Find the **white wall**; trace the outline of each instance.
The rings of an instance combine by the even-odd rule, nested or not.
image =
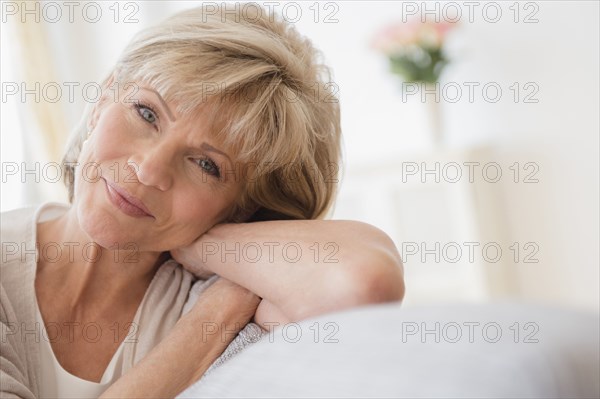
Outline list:
[[[599,38],[598,23],[599,7],[597,2],[535,2],[540,7],[535,16],[539,23],[514,23],[514,13],[508,8],[513,2],[502,2],[503,16],[498,23],[491,23],[475,12],[475,23],[465,23],[455,34],[451,49],[456,59],[443,76],[442,85],[453,81],[465,87],[464,99],[455,104],[443,103],[449,146],[457,148],[485,143],[495,149],[494,160],[501,164],[505,173],[514,162],[535,162],[539,167],[539,184],[516,183],[508,178],[501,180],[503,209],[497,210],[504,215],[508,242],[536,242],[539,246],[538,263],[514,265],[511,270],[519,297],[598,309],[599,303],[599,172]],[[402,5],[389,2],[347,2],[340,5],[340,23],[334,28],[320,25],[313,36],[333,64],[341,94],[348,167],[381,162],[388,158],[398,159],[423,149],[423,140],[413,118],[402,110],[411,105],[402,102],[394,78],[385,72],[386,66],[379,57],[366,47],[366,37],[383,23],[401,17]],[[503,90],[502,98],[496,103],[487,102],[476,89],[473,104],[466,101],[466,88],[462,82],[497,83]],[[534,96],[538,103],[515,102],[510,86],[519,81],[522,96],[532,91],[524,88],[526,81],[536,84],[540,91]],[[521,8],[520,20],[536,9]]]

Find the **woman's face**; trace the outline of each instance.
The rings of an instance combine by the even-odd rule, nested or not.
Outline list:
[[[120,96],[110,97],[113,91],[98,104],[92,115],[93,129],[81,152],[75,182],[74,202],[81,227],[97,243],[108,248],[124,248],[133,244],[138,251],[165,251],[189,244],[216,224],[223,222],[241,192],[241,183],[234,173],[234,159],[211,136],[204,118],[201,114],[191,113],[185,116],[176,114],[175,104],[168,104],[151,88],[138,83],[137,90],[123,90]]]

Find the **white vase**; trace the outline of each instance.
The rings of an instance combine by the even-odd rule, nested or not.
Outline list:
[[[425,109],[427,130],[432,147],[438,149],[444,147],[445,142],[444,137],[442,114],[442,107],[443,101],[440,94],[437,101],[433,95],[427,95],[424,103]],[[435,84],[427,83],[426,85],[427,93],[431,93],[435,88]]]

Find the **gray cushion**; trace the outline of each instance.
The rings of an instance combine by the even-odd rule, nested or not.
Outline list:
[[[596,398],[600,395],[599,380],[599,315],[564,309],[516,303],[500,303],[480,305],[461,304],[402,308],[398,303],[359,307],[343,312],[329,314],[278,328],[215,369],[181,394],[179,398],[218,397],[401,397],[553,398],[574,397]]]

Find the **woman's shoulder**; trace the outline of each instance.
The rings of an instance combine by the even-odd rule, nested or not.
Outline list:
[[[34,230],[36,222],[40,219],[46,219],[55,217],[68,209],[68,205],[54,202],[47,202],[41,204],[25,206],[20,208],[4,211],[0,213],[0,230],[3,252],[5,242],[8,243],[15,240],[24,241],[36,239],[30,235]]]
[[[16,397],[31,398],[35,397],[35,387],[32,378],[27,376],[35,372],[35,364],[28,362],[30,356],[29,351],[32,347],[32,341],[40,337],[36,334],[35,321],[31,312],[34,295],[31,282],[34,275],[31,271],[28,263],[21,259],[30,258],[35,255],[35,244],[30,237],[35,213],[37,206],[31,206],[7,211],[0,213],[1,256],[0,271],[2,277],[0,284],[0,321],[2,325],[1,343],[2,373],[0,377],[3,393],[13,393]],[[30,337],[19,333],[19,328],[23,328],[33,332]]]
[[[27,207],[23,207],[6,211],[0,212],[0,230],[3,234],[3,236],[6,231],[6,234],[19,230],[19,228],[23,228],[28,220],[31,220],[38,206],[27,206]]]
[[[47,202],[41,204],[24,207],[3,212],[0,215],[0,246],[1,244],[0,271],[6,288],[12,282],[19,281],[23,282],[23,278],[32,278],[30,269],[35,267],[37,257],[36,240],[36,230],[37,222],[45,219],[55,217],[68,209],[68,206],[60,203]]]
[[[0,214],[0,236],[2,257],[1,261],[2,265],[11,261],[20,259],[23,252],[33,248],[29,248],[35,244],[31,242],[32,221],[37,207],[31,206],[22,208],[5,211]]]
[[[0,272],[2,276],[1,284],[5,294],[2,300],[2,307],[7,306],[6,301],[11,300],[17,314],[21,313],[23,304],[30,300],[30,293],[26,285],[34,275],[30,272],[31,262],[36,256],[35,236],[33,229],[33,223],[35,212],[38,207],[32,206],[1,212],[0,217],[0,235],[1,247]]]
[[[31,221],[39,218],[46,219],[55,217],[66,211],[70,206],[66,204],[57,202],[44,202],[41,203],[23,206],[18,208],[1,212],[0,215],[2,223],[1,227],[3,232],[7,226],[8,228],[24,226],[26,221]]]

